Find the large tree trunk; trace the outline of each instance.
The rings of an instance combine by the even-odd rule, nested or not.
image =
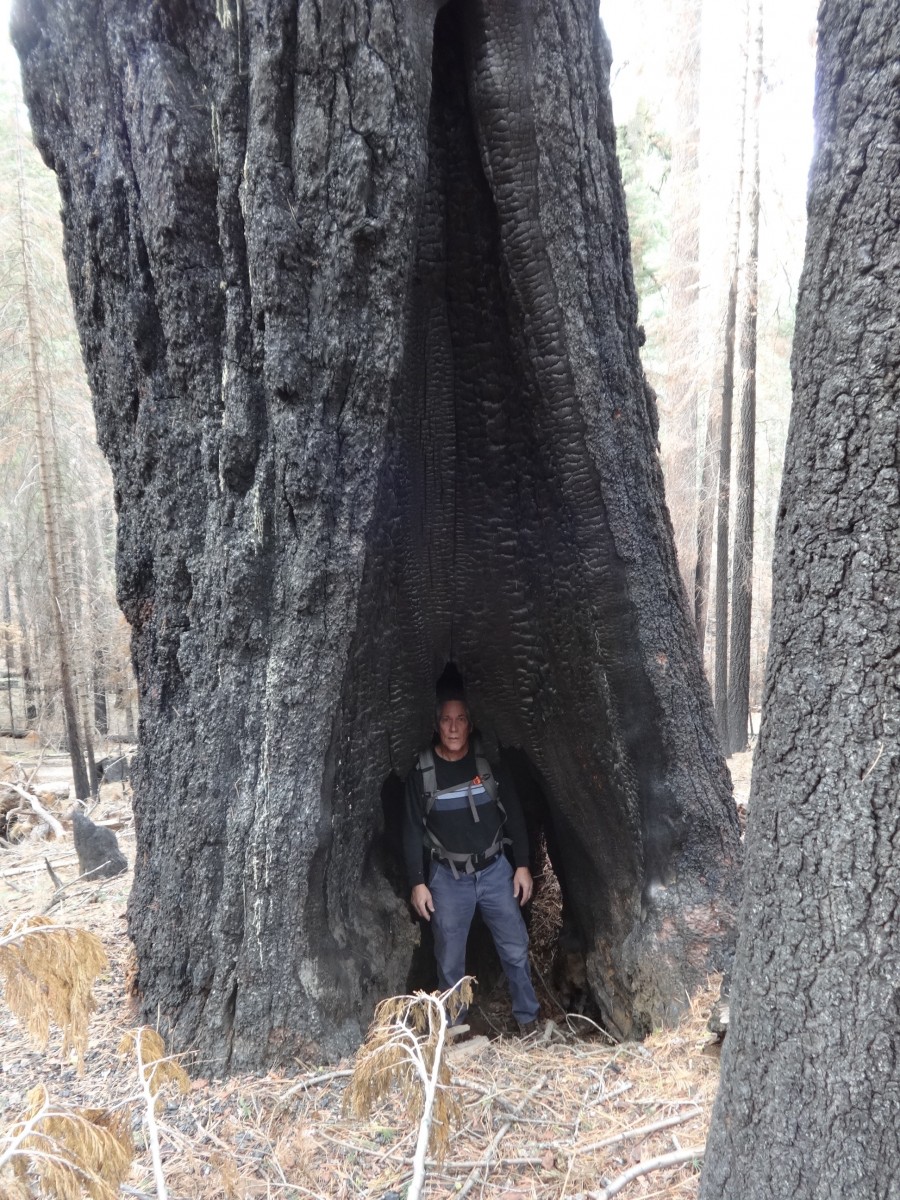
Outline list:
[[[727,945],[739,878],[738,829],[662,496],[654,402],[641,371],[626,222],[608,95],[608,51],[592,1],[457,0],[443,8],[378,0],[295,4],[191,6],[22,2],[13,22],[39,145],[60,176],[70,276],[103,446],[113,467],[119,512],[119,597],[132,625],[142,714],[134,790],[138,852],[129,916],[147,1012],[160,1013],[179,1047],[194,1046],[213,1070],[352,1046],[378,997],[406,985],[418,939],[379,795],[430,732],[435,676],[451,656],[460,664],[487,740],[520,748],[543,782],[537,793],[594,1001],[611,1030],[639,1033],[678,1008]]]
[[[900,941],[897,777],[900,772],[897,631],[900,626],[900,504],[898,500],[900,260],[895,218],[900,206],[900,96],[896,84],[900,29],[891,0],[878,0],[863,9],[852,3],[826,3],[820,8],[816,97],[817,145],[811,176],[808,232],[793,355],[794,396],[775,545],[773,610],[762,725],[751,794],[746,886],[721,1084],[707,1150],[701,1196],[714,1200],[809,1200],[840,1196],[897,1197],[900,1148],[897,1060]]]

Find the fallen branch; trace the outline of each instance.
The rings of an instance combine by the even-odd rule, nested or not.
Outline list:
[[[1,786],[13,791],[27,801],[35,813],[52,831],[56,837],[62,838],[66,835],[62,824],[45,809],[36,796],[26,790],[18,784],[7,781],[2,781]]]
[[[600,1104],[619,1096],[633,1088],[633,1083],[629,1081],[622,1081],[608,1090],[604,1091],[600,1093],[590,1101],[589,1107],[593,1108]],[[634,1103],[641,1103],[635,1099]],[[690,1103],[695,1105],[695,1101]]]
[[[462,1200],[472,1189],[478,1180],[479,1175],[483,1170],[485,1182],[489,1172],[492,1160],[497,1147],[502,1139],[515,1123],[516,1117],[525,1107],[527,1103],[546,1083],[546,1076],[542,1076],[529,1091],[517,1110],[501,1127],[491,1141],[483,1157],[472,1170],[456,1196],[456,1200]]]
[[[45,856],[44,861],[47,869],[55,888],[55,892],[61,892],[65,886],[59,876],[57,875],[48,859]]]
[[[272,1125],[275,1120],[286,1108],[291,1097],[302,1091],[306,1091],[313,1086],[323,1084],[341,1078],[350,1078],[353,1074],[352,1069],[342,1069],[321,1074],[311,1077],[302,1079],[291,1087],[278,1099],[273,1108],[269,1123],[269,1131],[271,1131]]]
[[[157,1200],[167,1200],[167,1192],[163,1169],[158,1129],[155,1114],[156,1097],[152,1089],[153,1070],[159,1065],[157,1061],[145,1063],[142,1056],[141,1041],[144,1030],[138,1030],[134,1040],[135,1053],[145,1110],[144,1115],[148,1136],[148,1141],[157,1196]],[[146,1070],[149,1066],[151,1071]]]
[[[36,860],[33,862],[18,866],[10,869],[6,871],[0,872],[0,878],[6,879],[25,874],[30,874],[41,870],[44,861]],[[71,864],[77,860],[75,853],[71,852],[62,857],[58,858],[53,865],[57,867]]]
[[[616,1038],[594,1020],[582,1014],[578,1013],[566,1012],[566,1021],[571,1031],[574,1035],[575,1031],[571,1025],[572,1019],[580,1020],[585,1022],[590,1025],[612,1045],[618,1045],[620,1040]]]
[[[438,1158],[442,1158],[448,1145],[451,1123],[459,1119],[459,1108],[449,1093],[450,1071],[444,1057],[448,1026],[472,1000],[472,977],[464,976],[456,985],[442,993],[417,992],[384,1000],[377,1006],[366,1042],[357,1056],[352,1079],[344,1100],[346,1109],[356,1116],[367,1116],[373,1105],[395,1082],[409,1095],[422,1086],[421,1106],[417,1112],[419,1124],[407,1200],[419,1200],[424,1190],[426,1155],[429,1144],[434,1144]]]
[[[287,1090],[277,1103],[279,1107],[290,1097],[300,1091],[312,1086],[332,1081],[336,1079],[353,1077],[353,1069],[343,1069],[321,1074],[308,1078],[304,1078]]]
[[[700,1145],[652,1158],[637,1164],[615,1178],[601,1191],[582,1193],[583,1200],[608,1200],[622,1190],[628,1183],[641,1176],[655,1170],[680,1165],[703,1158],[705,1151],[705,1145]],[[575,1196],[570,1200],[578,1200]]]
[[[65,883],[60,880],[47,858],[44,859],[48,871],[57,888],[42,911],[43,915],[49,913],[62,899],[69,889],[80,883],[97,883],[96,879],[91,879],[106,865],[105,863],[88,871]]]
[[[637,1127],[573,1149],[572,1154],[584,1154],[635,1138],[644,1136],[691,1120],[702,1115],[698,1108],[696,1111],[687,1114],[669,1117],[652,1123]]]

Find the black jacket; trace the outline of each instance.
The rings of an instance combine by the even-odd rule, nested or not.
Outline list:
[[[501,818],[497,805],[490,805],[476,824],[468,807],[446,812],[433,809],[429,817],[429,827],[443,846],[452,851],[465,854],[480,854],[493,844]],[[425,881],[424,864],[425,843],[423,838],[425,807],[421,773],[415,765],[406,779],[403,839],[405,861],[411,888]],[[511,854],[516,867],[529,866],[529,850],[526,826],[516,790],[508,773],[492,765],[491,769],[497,781],[500,800],[506,813],[505,836],[511,839]],[[456,761],[450,763],[434,753],[437,789],[441,790],[467,783],[475,778],[477,771],[474,746],[470,743],[468,754]]]

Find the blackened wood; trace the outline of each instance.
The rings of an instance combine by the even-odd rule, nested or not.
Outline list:
[[[900,203],[899,89],[900,29],[891,0],[866,5],[828,1],[820,7],[815,111],[817,132],[808,203],[809,221],[792,362],[794,394],[775,542],[772,621],[760,736],[750,799],[745,893],[719,1092],[708,1143],[700,1195],[707,1200],[819,1199],[852,1195],[884,1200],[898,1196],[900,1105],[897,1088],[900,951],[897,777],[900,766],[897,630],[900,625],[900,494],[897,449],[900,439],[900,246],[895,229]]]
[[[194,1046],[210,1069],[251,1066],[352,1048],[379,998],[406,987],[418,945],[379,799],[431,730],[435,680],[449,657],[459,662],[487,742],[520,747],[544,782],[570,931],[582,957],[591,998],[612,1030],[639,1033],[678,1010],[728,947],[739,880],[738,826],[663,502],[654,399],[639,367],[637,313],[608,90],[609,52],[593,4],[454,1],[440,11],[379,0],[233,6],[23,1],[13,22],[38,142],[60,177],[69,273],[102,442],[117,491],[119,597],[132,626],[142,719],[134,774],[137,857],[129,917],[146,1011],[161,1014],[176,1047]]]

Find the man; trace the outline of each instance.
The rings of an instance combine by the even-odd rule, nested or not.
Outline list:
[[[488,762],[477,751],[471,739],[473,725],[463,695],[440,700],[436,708],[436,738],[432,747],[422,751],[407,779],[404,832],[404,848],[413,908],[422,919],[431,922],[441,991],[451,989],[465,974],[465,954],[469,929],[477,906],[492,936],[510,988],[513,1012],[523,1036],[535,1031],[539,1008],[530,976],[527,933],[520,909],[532,896],[533,882],[529,869],[527,831],[512,781],[502,775],[499,780]],[[504,844],[511,844],[515,872],[504,853]],[[428,854],[427,868],[423,863],[423,845]]]

